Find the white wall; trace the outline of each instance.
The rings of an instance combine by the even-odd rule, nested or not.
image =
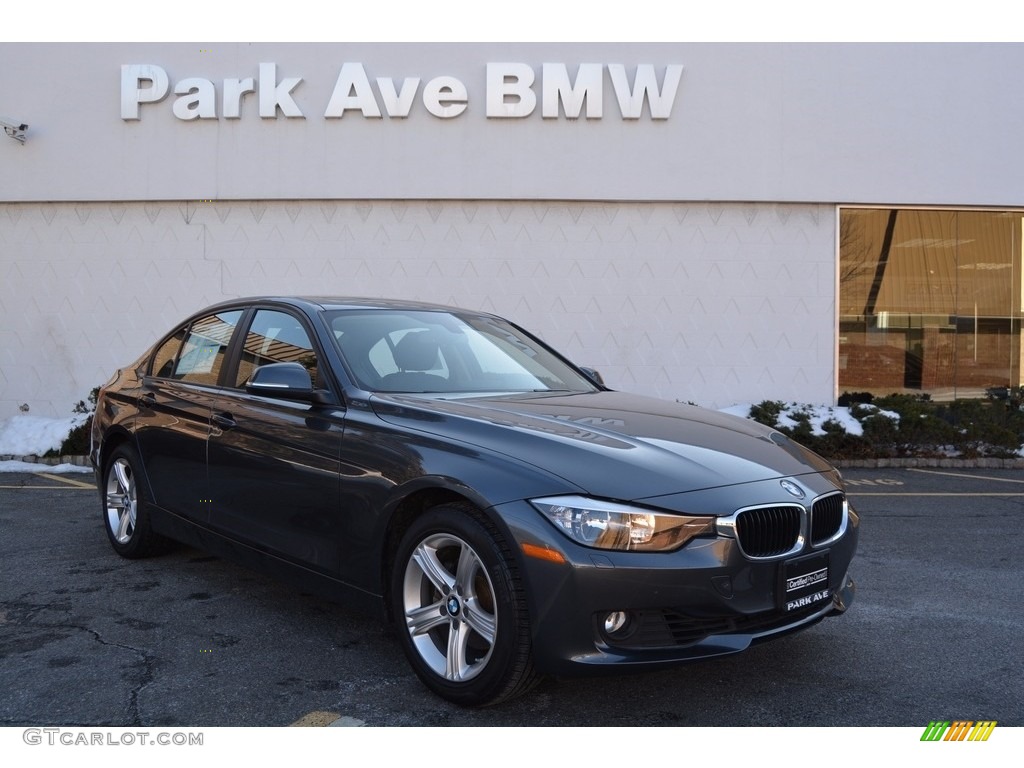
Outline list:
[[[0,204],[0,418],[11,416],[25,403],[35,415],[61,416],[185,315],[223,298],[266,293],[295,293],[384,296],[420,299],[496,311],[536,332],[579,363],[599,367],[611,387],[714,406],[776,398],[829,403],[834,396],[834,207],[819,205],[415,201],[235,201],[202,205],[191,202]]]
[[[1024,44],[497,44],[13,44],[0,44],[0,114],[31,126],[24,147],[0,134],[1,201],[237,199],[471,199],[736,201],[1017,206],[1023,204],[1024,155],[1018,148],[1024,129],[1024,99],[1019,98]],[[540,107],[522,120],[486,117],[487,63],[522,62],[534,71],[540,98],[543,63],[564,63],[572,77],[581,63],[604,64],[602,119],[542,119]],[[369,78],[422,79],[408,118],[366,118],[356,111],[330,121],[323,116],[344,62],[361,62]],[[685,67],[669,119],[622,120],[607,64],[622,63],[631,79],[638,64],[651,64],[662,81],[669,64]],[[225,78],[260,78],[260,62],[276,63],[276,80],[303,78],[292,95],[304,118],[260,118],[258,93],[245,98],[239,119],[226,119],[221,103]],[[160,103],[142,105],[137,122],[120,118],[120,69],[122,64],[154,64],[167,72],[171,93]],[[217,118],[182,121],[172,114],[175,83],[195,77],[211,80],[217,93]],[[419,98],[428,80],[445,75],[460,79],[469,93],[465,113],[450,120],[430,115]]]
[[[261,293],[335,293],[420,298],[496,310],[535,330],[579,362],[601,367],[611,386],[716,406],[770,397],[828,403],[834,397],[835,205],[841,203],[1024,206],[1023,99],[1017,98],[1024,46],[1019,44],[389,44],[6,44],[0,45],[0,116],[30,125],[24,146],[0,133],[0,419],[27,403],[33,413],[59,416],[185,314],[224,297]],[[523,119],[487,118],[487,64],[520,61],[541,80],[544,63],[602,64],[602,118],[543,119],[540,107]],[[361,62],[369,78],[421,78],[408,118],[323,117],[344,62]],[[669,65],[685,67],[669,118],[622,119],[608,65],[619,63],[633,79],[639,65],[651,65],[662,84]],[[243,100],[239,119],[227,119],[221,102],[226,78],[260,78],[260,63],[276,63],[275,81],[301,76],[293,97],[305,118],[260,118],[258,93]],[[171,94],[158,103],[141,105],[138,121],[121,117],[121,65],[153,64],[168,72]],[[210,79],[216,92],[216,118],[185,121],[173,116],[174,85],[186,78]],[[454,119],[436,118],[419,99],[427,80],[451,75],[467,86],[466,112]]]

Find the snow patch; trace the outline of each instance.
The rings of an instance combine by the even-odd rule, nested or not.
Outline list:
[[[859,436],[863,434],[862,422],[852,415],[850,407],[790,403],[783,407],[778,417],[778,425],[791,429],[797,427],[799,422],[797,417],[806,413],[812,428],[812,433],[819,436],[827,434],[822,425],[827,421],[834,421],[848,434]],[[899,413],[882,410],[872,405],[859,405],[859,409],[872,412],[862,418],[870,418],[881,415],[899,421]],[[750,419],[751,404],[738,404],[726,408],[718,409],[722,412]]]
[[[77,414],[66,418],[52,419],[16,414],[0,425],[0,455],[41,456],[52,450],[58,450],[73,428],[77,427],[87,420],[88,414]]]
[[[718,409],[720,412],[743,418],[749,418],[750,416],[751,404],[740,404]]]
[[[15,460],[0,461],[0,473],[37,473],[44,472],[49,474],[70,473],[93,473],[92,468],[70,464],[49,465],[37,463],[33,463]]]

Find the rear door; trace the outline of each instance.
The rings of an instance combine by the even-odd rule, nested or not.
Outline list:
[[[228,347],[243,314],[240,309],[221,312],[200,318],[180,329],[158,347],[150,364],[149,375],[144,377],[136,424],[136,439],[149,481],[153,501],[159,506],[196,522],[205,522],[209,513],[209,490],[206,462],[213,404],[219,396],[219,380],[224,367]]]

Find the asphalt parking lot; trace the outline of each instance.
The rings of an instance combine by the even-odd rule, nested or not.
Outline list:
[[[642,726],[923,726],[936,719],[997,720],[1001,726],[1024,726],[1024,614],[1018,609],[1024,575],[1021,529],[1024,522],[1024,473],[1008,470],[846,470],[851,500],[862,516],[861,542],[854,572],[859,594],[851,611],[802,633],[755,647],[744,654],[652,673],[546,683],[520,700],[483,710],[465,710],[430,695],[410,671],[393,636],[379,621],[190,548],[144,562],[116,557],[106,540],[90,475],[0,474],[0,696],[0,724],[10,726],[273,726],[337,720],[356,725],[475,726],[619,725]]]

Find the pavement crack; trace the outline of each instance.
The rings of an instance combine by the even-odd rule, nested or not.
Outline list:
[[[88,634],[99,644],[129,652],[138,657],[140,672],[135,675],[138,679],[130,689],[126,710],[125,722],[121,724],[126,727],[143,725],[139,709],[139,698],[143,691],[153,682],[156,657],[143,649],[106,639],[99,631],[79,624],[40,620],[40,614],[46,610],[70,611],[70,604],[43,604],[24,601],[9,601],[0,603],[0,611],[5,623],[28,628],[57,631],[62,630],[75,630]]]
[[[97,642],[103,645],[117,648],[134,653],[142,660],[142,671],[138,682],[129,693],[128,709],[129,719],[125,726],[143,726],[139,710],[139,698],[142,692],[152,683],[154,676],[155,657],[151,654],[142,649],[104,639],[100,633],[90,628],[73,625],[66,625],[72,628],[84,631],[92,635]]]

